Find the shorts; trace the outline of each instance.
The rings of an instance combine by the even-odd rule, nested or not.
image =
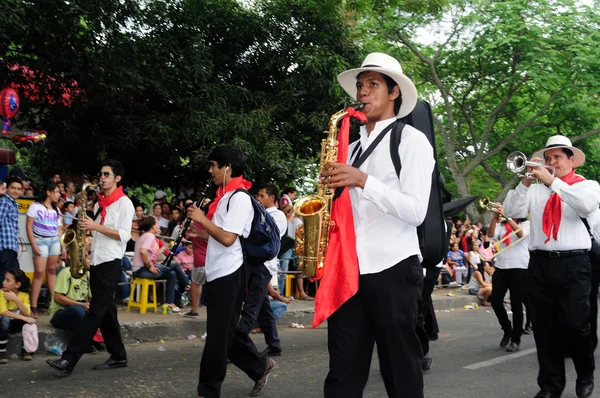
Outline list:
[[[192,271],[191,278],[192,282],[200,286],[205,284],[207,280],[206,279],[206,274],[205,267],[194,267]]]
[[[40,251],[39,257],[46,258],[50,256],[61,256],[61,246],[60,241],[58,236],[52,237],[39,237],[35,236],[35,241]]]
[[[478,297],[478,298],[483,300],[484,296],[483,295],[479,295],[478,293],[480,289],[470,288],[469,289],[469,293],[470,295],[474,295]]]

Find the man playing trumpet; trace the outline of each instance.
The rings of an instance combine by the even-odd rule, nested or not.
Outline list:
[[[514,218],[523,218],[531,215],[530,256],[526,294],[530,305],[539,364],[538,383],[540,390],[535,398],[560,398],[565,386],[565,368],[564,361],[565,345],[573,360],[577,374],[576,393],[579,398],[591,397],[593,391],[595,362],[593,354],[589,320],[590,312],[591,268],[588,251],[591,247],[591,239],[581,218],[586,218],[598,209],[600,201],[600,187],[598,183],[575,174],[575,168],[584,163],[585,157],[582,151],[574,147],[567,137],[558,135],[549,138],[545,148],[535,153],[532,158],[543,158],[546,164],[555,167],[554,177],[545,167],[530,167],[530,176],[525,177],[516,188],[508,193],[504,206],[504,215]],[[541,183],[532,185],[533,178],[537,178]]]

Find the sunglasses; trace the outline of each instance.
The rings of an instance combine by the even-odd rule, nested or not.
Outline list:
[[[109,177],[115,174],[108,172],[99,172],[98,175],[98,177],[104,176],[105,177]]]

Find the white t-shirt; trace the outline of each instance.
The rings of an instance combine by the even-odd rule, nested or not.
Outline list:
[[[250,232],[254,213],[250,198],[247,194],[240,192],[232,197],[233,190],[223,196],[219,202],[213,217],[212,222],[217,226],[228,232],[247,238]],[[208,282],[229,275],[238,270],[243,263],[243,254],[239,236],[231,246],[227,247],[223,245],[213,238],[209,236],[206,257],[206,277]],[[227,204],[229,200],[229,212],[227,209]]]
[[[33,225],[32,227],[34,235],[41,237],[54,237],[59,235],[59,224],[60,224],[58,212],[53,208],[48,209],[45,205],[38,202],[32,203],[27,212],[27,216],[33,218]]]
[[[498,255],[495,259],[495,267],[501,269],[527,269],[529,261],[529,245],[528,245],[530,230],[530,222],[527,220],[518,224],[526,238],[517,243],[515,243],[518,238],[517,234],[513,233],[510,238],[511,248]],[[507,231],[505,225],[496,225],[495,234],[494,238],[498,241],[500,241]],[[500,250],[507,248],[506,241],[505,240],[501,245]]]
[[[274,206],[266,209],[266,210],[273,218],[279,230],[280,238],[286,233],[286,229],[288,224],[284,213],[280,210]],[[272,259],[265,262],[265,266],[269,271],[271,275],[277,274],[278,270],[278,263],[279,261],[276,255],[276,257]]]

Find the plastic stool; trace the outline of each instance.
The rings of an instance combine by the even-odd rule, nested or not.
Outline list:
[[[141,278],[134,278],[132,284],[132,288],[130,294],[129,300],[126,311],[129,312],[130,308],[133,307],[139,308],[140,314],[145,314],[148,308],[153,308],[155,313],[157,312],[157,301],[156,284],[155,280],[151,279]],[[134,301],[135,293],[138,286],[141,288],[140,296],[139,297],[139,301]],[[149,287],[153,287],[152,288],[153,297],[154,301],[149,303],[148,299],[149,293]]]
[[[285,296],[288,297],[292,296],[293,289],[292,286],[292,279],[296,279],[296,274],[286,274],[285,283]],[[300,297],[298,292],[296,292],[295,297],[298,298]]]

